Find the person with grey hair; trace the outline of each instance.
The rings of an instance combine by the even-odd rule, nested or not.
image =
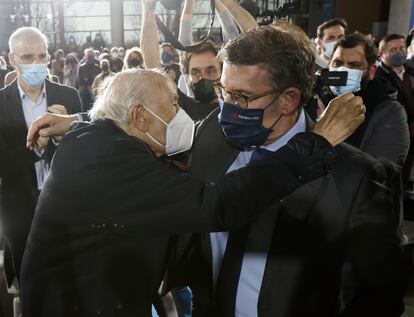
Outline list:
[[[50,172],[39,200],[24,256],[21,278],[23,316],[35,317],[86,316],[151,316],[151,304],[166,270],[175,260],[175,238],[169,235],[192,232],[203,232],[237,228],[254,218],[252,210],[258,201],[262,207],[282,197],[304,182],[325,174],[333,162],[328,156],[336,154],[330,144],[335,145],[355,129],[363,119],[363,108],[360,103],[343,104],[334,102],[330,113],[314,127],[313,133],[300,134],[281,150],[264,159],[223,177],[220,182],[208,184],[165,166],[159,158],[184,152],[191,148],[195,129],[193,121],[177,104],[176,86],[166,75],[150,70],[128,70],[115,75],[90,111],[91,122],[76,123],[64,137],[56,152]],[[281,176],[284,180],[283,185],[278,180]],[[334,119],[342,117],[340,122]]]
[[[81,110],[80,100],[76,90],[68,87],[56,84],[48,80],[48,65],[50,58],[46,36],[37,29],[30,27],[25,27],[19,29],[12,34],[9,41],[9,60],[16,70],[17,78],[8,86],[0,90],[0,154],[0,176],[2,180],[1,197],[1,211],[0,219],[3,226],[3,234],[6,245],[5,254],[5,267],[8,285],[10,285],[15,277],[19,277],[20,266],[27,237],[39,193],[49,170],[49,166],[55,147],[49,138],[45,138],[40,141],[44,146],[44,151],[35,153],[25,149],[25,141],[27,130],[35,119],[47,112],[66,113],[75,113]]]

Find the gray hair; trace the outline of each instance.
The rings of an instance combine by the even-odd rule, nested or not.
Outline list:
[[[155,81],[164,83],[166,89],[170,80],[163,74],[155,70],[132,69],[124,71],[109,79],[101,93],[98,97],[89,113],[90,117],[93,121],[107,119],[114,121],[120,127],[124,127],[130,123],[130,114],[133,107],[139,104],[149,106],[154,99],[157,93],[153,89]],[[175,87],[171,84],[172,91]]]
[[[29,39],[36,37],[40,39],[44,42],[46,49],[48,48],[48,40],[46,36],[38,29],[34,27],[22,27],[18,29],[10,36],[9,41],[9,46],[10,52],[15,52],[16,44],[17,43],[24,40]]]

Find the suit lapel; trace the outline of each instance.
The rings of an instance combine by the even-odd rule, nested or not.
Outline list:
[[[52,89],[54,88],[53,86],[54,84],[50,82],[50,81],[46,79],[45,82],[46,89],[47,107],[49,107],[54,104],[58,104],[58,97],[55,93],[56,89]]]
[[[223,134],[220,126],[218,122],[217,115],[220,109],[215,109],[201,125],[198,129],[194,147],[192,153],[192,157],[190,163],[190,173],[194,176],[201,178],[205,183],[217,182],[225,175],[229,167],[238,155],[239,151],[238,149],[229,145]]]
[[[13,124],[16,127],[19,134],[21,133],[24,134],[24,138],[26,138],[27,130],[26,122],[22,106],[22,103],[17,83],[17,78],[11,85],[6,88],[5,100],[4,107],[8,110],[6,110],[9,114]]]

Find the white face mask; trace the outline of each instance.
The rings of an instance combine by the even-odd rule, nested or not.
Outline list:
[[[324,48],[325,48],[324,55],[330,59],[332,57],[336,43],[337,43],[336,41],[332,41],[332,42],[325,43]]]
[[[144,106],[145,109],[164,124],[166,125],[166,145],[162,144],[151,135],[147,131],[145,134],[154,142],[160,146],[165,148],[165,151],[168,156],[174,155],[189,150],[192,146],[194,136],[194,132],[195,126],[193,120],[188,116],[184,110],[180,108],[172,120],[168,124],[161,118],[148,108]]]

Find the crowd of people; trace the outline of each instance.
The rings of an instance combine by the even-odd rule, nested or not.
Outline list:
[[[224,38],[193,39],[192,23],[195,0],[185,0],[177,40],[186,50],[179,50],[168,42],[160,43],[155,11],[155,0],[143,0],[140,45],[132,48],[108,47],[101,37],[87,40],[80,54],[59,49],[50,55],[47,39],[39,29],[28,27],[17,29],[9,39],[9,55],[0,57],[0,124],[0,216],[4,245],[4,268],[8,287],[18,287],[23,317],[72,316],[151,316],[153,304],[161,317],[164,313],[160,296],[172,291],[180,316],[254,317],[339,316],[401,316],[404,311],[403,298],[410,270],[401,239],[401,219],[411,211],[404,207],[403,193],[413,183],[414,135],[414,43],[408,35],[388,34],[377,43],[372,36],[349,31],[345,19],[332,19],[321,24],[312,40],[298,27],[284,20],[260,26],[256,18],[257,9],[251,1],[215,0],[215,8]],[[323,79],[333,73],[346,75],[341,83]],[[191,289],[192,299],[185,301],[179,296]]]

